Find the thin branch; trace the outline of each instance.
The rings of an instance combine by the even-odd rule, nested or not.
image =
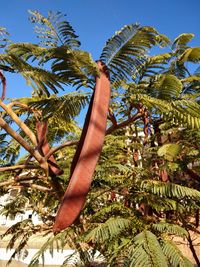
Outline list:
[[[80,140],[74,140],[72,141],[68,141],[56,147],[50,149],[50,151],[46,154],[45,159],[49,159],[50,156],[61,149],[62,149],[68,146],[77,145],[79,141]]]
[[[30,169],[38,169],[42,167],[39,166],[29,165],[23,164],[25,165],[16,165],[12,166],[0,167],[0,172],[11,171],[15,170]]]
[[[135,115],[128,119],[118,124],[114,125],[113,125],[106,130],[106,135],[110,134],[117,129],[123,128],[129,124],[135,121],[143,116],[143,114],[139,112],[135,114]]]
[[[25,181],[38,180],[43,180],[47,177],[41,176],[30,176],[24,175],[26,176],[19,176],[14,178],[14,179],[16,182],[20,182],[23,181],[21,182]]]
[[[44,176],[34,176],[30,177],[24,176],[23,177],[19,177],[16,179],[17,178],[13,179],[13,178],[6,181],[0,182],[0,187],[7,186],[14,184],[17,185],[19,182],[19,185],[21,185],[25,186],[26,185],[22,182],[24,181],[39,180],[44,180]],[[28,187],[32,185],[30,184],[26,184]],[[20,183],[21,182],[23,183]]]
[[[0,187],[7,186],[12,184],[15,183],[14,179],[12,179],[2,182],[0,182]]]
[[[112,110],[111,109],[110,107],[108,113],[108,118],[112,123],[115,127],[117,125],[117,121],[115,116]]]
[[[33,189],[36,189],[43,192],[52,192],[52,188],[48,188],[40,185],[35,184],[31,184],[23,183],[24,184],[20,184],[25,187],[29,187]]]
[[[35,135],[25,123],[15,114],[15,112],[0,100],[0,105],[14,121],[23,131],[30,139],[35,146],[37,146],[37,140]]]
[[[10,102],[10,103],[6,105],[10,108],[13,108],[11,107],[16,106],[24,109],[28,111],[33,113],[36,119],[41,116],[41,111],[38,110],[34,108],[27,105],[27,104],[15,101],[12,101],[14,102]]]

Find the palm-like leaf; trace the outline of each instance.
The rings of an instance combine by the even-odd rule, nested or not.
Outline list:
[[[180,144],[165,144],[159,148],[157,152],[159,156],[164,156],[164,158],[168,160],[172,160],[176,159],[179,154],[180,154],[182,147]]]
[[[192,99],[188,100],[190,99],[185,100],[185,99],[180,100],[168,101],[154,98],[154,97],[147,96],[146,94],[136,94],[131,96],[132,101],[137,100],[135,99],[142,101],[148,108],[149,109],[155,109],[154,112],[158,112],[161,115],[163,115],[164,120],[169,120],[174,123],[177,124],[181,125],[183,127],[187,126],[186,127],[194,129],[199,129],[200,127],[200,105],[194,100]]]
[[[41,14],[37,11],[31,11],[30,9],[29,13],[31,14],[30,19],[31,23],[36,23],[37,25],[35,28],[36,33],[37,33],[39,38],[42,39],[41,43],[46,46],[55,47],[59,45],[63,45],[67,46],[71,48],[75,48],[80,46],[80,43],[77,38],[78,38],[73,28],[68,21],[64,20],[63,21],[64,17],[59,11],[55,13],[50,11],[48,14],[48,17],[46,17]]]
[[[184,34],[180,34],[174,41],[172,45],[172,49],[179,49],[185,47],[189,41],[193,38],[194,38],[194,34],[188,33],[182,33]]]
[[[186,49],[180,57],[179,61],[182,63],[187,62],[193,62],[195,63],[200,61],[200,47],[192,47],[194,48],[190,48]]]
[[[163,222],[158,223],[154,224],[153,223],[152,228],[155,230],[160,232],[161,233],[167,233],[179,236],[185,237],[189,236],[188,235],[187,231],[183,228],[181,226],[167,223]]]
[[[0,28],[0,48],[5,48],[7,44],[9,41],[7,37],[9,36],[9,34],[6,30],[5,28],[1,27]]]
[[[92,230],[87,234],[85,238],[86,242],[92,241],[94,243],[103,243],[110,240],[110,241],[124,231],[131,226],[131,222],[129,219],[121,218],[110,218],[104,223],[98,224],[98,226]]]
[[[179,249],[177,247],[172,241],[168,240],[165,239],[162,246],[163,251],[166,256],[169,260],[170,264],[171,264],[175,267],[190,267],[194,266],[193,262],[192,264],[186,257],[185,258]]]
[[[142,64],[146,60],[145,55],[146,51],[154,45],[159,44],[166,45],[169,40],[164,36],[159,34],[154,28],[150,27],[141,27],[137,24],[131,24],[124,27],[108,40],[101,54],[100,58],[108,67],[111,74],[111,82],[116,84],[121,80],[127,80],[134,72],[137,67]]]
[[[145,62],[139,66],[133,76],[132,75],[133,80],[137,80],[139,77],[139,82],[148,77],[152,77],[152,76],[156,75],[165,70],[165,65],[168,63],[172,56],[170,53],[165,53],[163,54],[162,54],[154,56],[149,56]]]
[[[27,83],[33,87],[33,88],[39,95],[44,94],[48,96],[50,95],[49,90],[49,89],[53,91],[54,93],[58,93],[58,89],[57,88],[63,89],[63,88],[60,83],[66,83],[66,79],[65,81],[60,78],[55,74],[47,70],[32,66],[22,59],[18,57],[17,57],[13,54],[9,54],[5,55],[0,55],[0,58],[1,66],[4,70],[4,65],[6,70],[7,70],[7,65],[14,71],[19,72],[26,79]]]
[[[125,264],[122,266],[138,267],[142,266],[157,267],[167,267],[168,263],[156,236],[151,232],[147,230],[145,230],[133,238],[133,242],[134,240],[134,244],[129,254],[129,258],[125,260]]]
[[[11,58],[9,62],[8,58],[2,56],[2,61],[7,62],[11,65],[13,60],[11,60],[13,57],[17,58],[19,62],[26,62],[29,60],[37,60],[39,65],[41,65],[50,62],[52,71],[52,73],[56,73],[58,80],[68,83],[77,87],[83,86],[92,87],[93,89],[94,83],[94,77],[98,76],[99,74],[96,62],[94,62],[90,54],[84,51],[78,50],[72,50],[65,46],[56,47],[50,48],[46,48],[31,44],[22,43],[10,45],[7,51]]]
[[[57,95],[52,95],[48,98],[43,99],[37,98],[29,98],[21,99],[21,102],[25,103],[39,110],[42,110],[42,117],[45,119],[50,117],[54,117],[62,119],[66,122],[66,121],[69,122],[80,113],[81,109],[85,107],[88,104],[89,100],[89,96],[88,94],[78,93],[70,93],[59,97],[55,96]]]
[[[190,188],[173,183],[169,182],[167,183],[159,181],[150,180],[146,180],[141,182],[141,189],[147,192],[164,197],[171,197],[181,199],[186,198],[184,199],[188,199],[199,200],[200,196],[200,192],[198,190]]]
[[[153,85],[154,88],[151,90],[150,88],[150,94],[155,97],[160,99],[171,100],[176,98],[179,97],[180,94],[182,90],[182,84],[181,82],[176,76],[167,74],[161,74],[163,75],[156,76],[156,80]]]

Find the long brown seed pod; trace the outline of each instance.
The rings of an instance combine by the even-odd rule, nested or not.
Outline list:
[[[74,157],[72,164],[70,181],[57,214],[55,222],[53,229],[54,232],[58,232],[66,228],[72,224],[78,216],[85,203],[88,192],[92,181],[92,177],[103,145],[106,129],[107,116],[109,104],[110,96],[110,82],[107,71],[106,67],[101,62],[97,62],[100,73],[100,77],[96,77],[96,85],[94,91],[93,96],[91,100],[83,129],[81,138]]]

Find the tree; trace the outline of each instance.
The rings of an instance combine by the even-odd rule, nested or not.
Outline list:
[[[154,28],[131,24],[123,28],[108,40],[99,59],[106,65],[109,74],[112,88],[108,119],[109,124],[106,132],[107,136],[99,164],[96,170],[91,191],[84,209],[74,225],[57,235],[50,238],[46,245],[40,250],[29,266],[33,266],[47,247],[52,245],[57,239],[64,240],[60,245],[62,247],[67,243],[87,256],[83,261],[89,263],[89,255],[77,244],[82,241],[103,254],[110,266],[117,264],[121,266],[162,266],[170,263],[176,266],[189,266],[189,263],[170,239],[171,234],[189,237],[188,232],[183,229],[185,220],[182,215],[188,210],[192,212],[199,208],[199,196],[198,185],[189,183],[186,179],[172,180],[178,169],[183,177],[182,163],[194,160],[193,155],[189,160],[187,153],[183,148],[189,137],[178,136],[184,133],[196,135],[199,127],[199,106],[198,102],[199,80],[198,69],[192,76],[184,64],[188,62],[200,62],[200,47],[190,48],[187,44],[193,35],[183,34],[176,38],[169,53],[152,56],[147,56],[147,51],[154,45],[165,46],[171,44],[167,37],[158,33]],[[96,77],[100,75],[98,66],[87,52],[79,50],[80,43],[71,25],[65,21],[60,24],[61,15],[50,13],[48,19],[37,12],[32,12],[32,22],[42,24],[37,30],[43,41],[43,46],[30,44],[12,44],[6,47],[6,52],[0,56],[2,69],[21,73],[33,87],[34,93],[32,98],[19,99],[8,104],[1,103],[2,110],[1,126],[5,131],[2,135],[2,153],[5,159],[4,165],[10,162],[12,166],[2,167],[1,171],[9,171],[2,175],[2,185],[6,189],[8,185],[18,184],[23,188],[24,196],[18,199],[29,199],[31,205],[39,203],[32,208],[40,214],[42,219],[49,226],[34,226],[29,219],[12,227],[5,234],[13,233],[13,238],[8,246],[13,247],[13,242],[18,236],[22,236],[20,245],[15,253],[20,253],[30,236],[34,233],[41,230],[51,231],[55,212],[67,183],[66,176],[69,172],[70,158],[73,152],[71,145],[77,144],[78,132],[73,119],[88,102],[88,93],[72,93],[59,97],[50,94],[49,90],[56,94],[65,83],[79,89],[82,85],[93,89]],[[4,208],[4,212],[15,214],[24,208],[25,201],[19,201],[15,210],[12,202]],[[14,166],[16,151],[20,151],[19,144],[29,153]],[[125,145],[125,127],[129,127],[134,134],[130,147]],[[67,138],[65,143],[44,152],[44,147],[57,143]],[[8,125],[14,121],[20,128],[20,135]],[[144,130],[144,143],[139,138],[139,133]],[[14,169],[14,178],[8,179],[10,172]],[[9,141],[13,145],[11,150],[6,149]],[[181,133],[178,129],[179,123],[184,129]],[[47,119],[50,126],[47,136]],[[172,218],[175,211],[178,215],[176,219]],[[50,69],[44,69],[45,64],[50,65]],[[28,138],[32,141],[32,146],[27,142]],[[163,181],[164,174],[168,182]],[[57,151],[58,157],[52,156]],[[131,156],[134,151],[137,157]],[[140,152],[142,159],[137,158]],[[198,162],[199,154],[194,161]],[[34,172],[26,173],[33,168]],[[33,188],[29,192],[26,187]],[[150,129],[152,124],[155,132]],[[198,176],[193,167],[194,174]],[[13,137],[8,141],[8,136]],[[64,174],[60,173],[63,168]]]

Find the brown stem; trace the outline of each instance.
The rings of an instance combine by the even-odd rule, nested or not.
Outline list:
[[[44,122],[38,121],[36,123],[36,127],[38,142],[38,150],[40,151],[41,155],[45,157],[46,155],[50,150],[50,146],[47,139],[48,123],[47,121],[42,121]],[[63,172],[59,167],[56,162],[56,160],[53,155],[51,155],[48,160],[49,172],[49,174],[52,173],[56,175],[59,175],[63,173]]]
[[[31,176],[33,177],[29,176],[19,176],[15,178],[15,179],[16,182],[20,182],[23,181],[21,182],[25,181],[38,180],[43,180],[46,178],[43,176]]]
[[[197,266],[200,266],[200,261],[198,257],[194,248],[193,242],[192,241],[191,236],[188,230],[188,235],[187,239],[189,244],[189,247],[192,253],[194,259],[195,259]]]
[[[0,183],[0,187],[7,186],[18,183],[18,182],[29,181],[38,179],[42,179],[43,181],[44,177],[42,176],[36,176],[30,177],[24,176],[22,177],[18,177],[15,179],[11,179]]]

